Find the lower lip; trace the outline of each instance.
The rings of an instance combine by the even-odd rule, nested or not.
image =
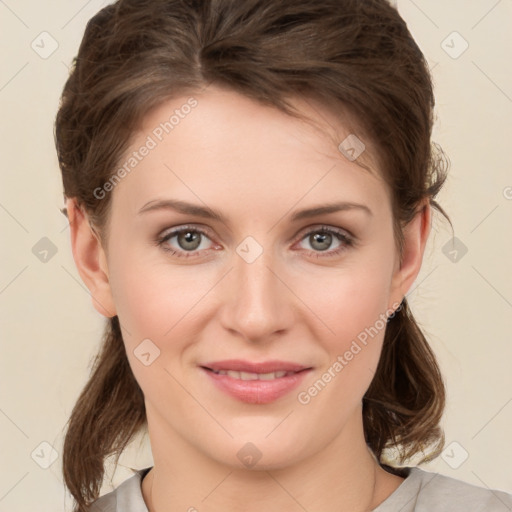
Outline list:
[[[218,388],[233,397],[246,403],[255,404],[265,404],[270,403],[289,393],[298,386],[310,370],[304,370],[300,372],[271,380],[247,380],[235,379],[227,375],[223,375],[217,374],[212,371],[203,368],[203,370]]]

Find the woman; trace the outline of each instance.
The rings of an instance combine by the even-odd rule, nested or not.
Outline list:
[[[246,510],[312,511],[507,510],[512,506],[511,494],[487,490],[411,466],[397,467],[413,458],[432,459],[441,452],[445,438],[439,426],[445,402],[444,386],[435,357],[404,299],[419,272],[435,208],[448,218],[435,199],[447,175],[442,153],[431,142],[434,100],[427,63],[398,13],[385,0],[209,1],[121,0],[103,9],[90,21],[62,97],[56,123],[56,138],[75,263],[99,313],[109,319],[95,368],[71,415],[64,445],[64,478],[80,512],[87,510],[131,512]],[[154,461],[105,497],[98,498],[107,456],[120,454],[134,435],[147,426]]]

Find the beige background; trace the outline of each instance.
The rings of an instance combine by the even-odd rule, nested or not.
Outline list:
[[[468,248],[467,254],[457,253],[457,262],[451,261],[443,249],[452,236],[446,222],[436,220],[421,273],[408,299],[440,360],[448,388],[448,404],[444,420],[448,448],[444,454],[425,468],[476,484],[512,492],[512,444],[510,437],[512,422],[511,333],[512,323],[512,157],[510,152],[512,135],[511,0],[398,0],[398,7],[433,69],[437,101],[436,137],[451,159],[451,176],[439,199],[454,222],[456,237]],[[72,57],[76,52],[87,20],[107,2],[96,0],[57,0],[45,1],[0,0],[0,30],[2,65],[0,69],[1,153],[0,223],[2,231],[0,287],[1,334],[0,449],[2,461],[0,479],[0,511],[18,512],[70,510],[71,499],[65,494],[60,473],[63,429],[75,401],[87,377],[91,358],[98,348],[104,320],[92,307],[90,296],[80,280],[71,256],[68,223],[59,210],[63,205],[61,180],[53,143],[53,120]],[[135,445],[121,458],[123,464],[113,476],[112,486],[131,476],[127,466],[141,468],[151,464],[151,454],[145,445],[139,451]],[[35,254],[43,237],[50,239],[57,252],[42,262]],[[32,40],[39,53],[52,50],[52,37],[59,47],[45,59],[31,48]],[[466,41],[470,46],[460,56]]]

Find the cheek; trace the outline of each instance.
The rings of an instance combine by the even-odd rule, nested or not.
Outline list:
[[[147,397],[161,396],[165,389],[173,389],[177,393],[179,389],[165,369],[177,365],[191,338],[190,332],[186,332],[194,313],[194,304],[198,303],[204,291],[195,285],[187,272],[177,270],[173,272],[167,265],[156,265],[135,257],[120,259],[111,276],[111,285],[129,362],[135,377]]]
[[[321,370],[321,374],[316,376],[301,389],[304,394],[299,397],[299,403],[308,403],[313,400],[317,407],[331,409],[333,403],[340,404],[340,422],[347,410],[351,410],[359,404],[374,376],[379,360],[386,328],[386,314],[389,297],[389,285],[392,272],[392,257],[387,260],[376,257],[371,254],[338,272],[327,275],[318,275],[313,289],[309,280],[310,294],[307,302],[322,321],[326,328],[323,335],[316,337],[322,344],[325,357]],[[375,254],[380,252],[375,247]],[[306,286],[304,281],[303,293]]]
[[[117,258],[113,253],[112,262],[112,271],[110,275],[111,288],[119,318],[129,332],[134,331],[137,335],[149,338],[160,339],[190,311],[204,293],[204,280],[200,283],[191,266],[171,266],[163,262],[155,263],[142,255],[135,252],[128,256]]]
[[[311,277],[302,279],[302,288],[298,293],[307,298],[306,302],[326,327],[324,339],[329,353],[333,350],[340,351],[347,350],[353,339],[363,339],[366,331],[374,326],[380,331],[386,326],[382,319],[387,310],[390,290],[389,285],[391,276],[390,265],[382,261],[371,264],[365,261],[346,268],[341,271],[318,274],[315,279]],[[314,287],[310,286],[314,281]]]

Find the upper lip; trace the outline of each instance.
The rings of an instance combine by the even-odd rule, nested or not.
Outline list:
[[[253,373],[269,373],[281,371],[292,372],[297,372],[312,368],[306,366],[291,362],[276,360],[271,360],[260,362],[254,362],[235,359],[227,360],[204,363],[201,367],[216,371],[235,371]]]

